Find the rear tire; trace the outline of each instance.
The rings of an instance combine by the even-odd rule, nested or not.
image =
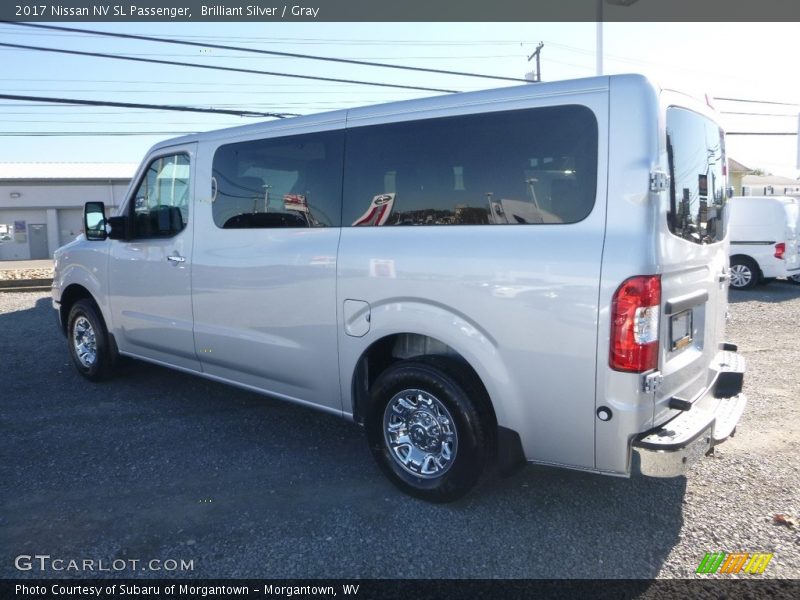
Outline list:
[[[731,274],[730,286],[738,290],[752,289],[759,281],[761,277],[760,269],[755,261],[748,257],[744,256],[732,257],[730,263],[730,276]]]
[[[116,353],[113,347],[106,327],[97,307],[93,301],[85,298],[76,301],[69,312],[67,331],[67,336],[70,353],[73,363],[80,374],[92,381],[98,381],[108,378],[111,374],[116,361]]]
[[[437,356],[422,357],[401,361],[387,368],[376,380],[370,390],[370,407],[365,422],[367,438],[373,455],[382,470],[393,483],[404,492],[421,499],[437,503],[450,502],[462,497],[476,485],[485,469],[495,456],[496,424],[484,389],[472,371],[456,360]]]
[[[800,274],[794,274],[796,275],[792,275],[788,278],[789,282],[793,283],[797,285],[800,285]]]

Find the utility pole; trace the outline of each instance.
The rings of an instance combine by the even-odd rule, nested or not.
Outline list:
[[[599,76],[603,74],[603,6],[605,2],[611,5],[629,7],[639,0],[597,0],[597,13],[596,36],[596,74]]]
[[[537,82],[541,82],[541,74],[540,57],[540,53],[544,45],[543,42],[540,42],[534,52],[528,58],[528,62],[535,58],[536,62],[536,67],[535,71],[530,72],[526,74],[525,78],[530,81],[535,83]]]

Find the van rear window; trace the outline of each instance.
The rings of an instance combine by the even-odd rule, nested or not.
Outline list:
[[[677,236],[697,244],[710,244],[725,238],[723,211],[726,201],[726,160],[723,133],[717,124],[707,118],[686,109],[671,107],[667,111],[667,148],[670,172],[670,208],[667,216],[670,231]]]
[[[595,203],[598,147],[598,126],[593,112],[585,106],[566,105],[412,121],[351,128],[347,132],[344,185],[343,224],[355,226],[516,224],[562,224],[580,222],[590,213]]]

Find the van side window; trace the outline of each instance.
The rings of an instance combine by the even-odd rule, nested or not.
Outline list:
[[[343,223],[354,226],[411,225],[550,224],[576,223],[590,214],[595,202],[598,152],[598,128],[596,118],[589,108],[576,105],[561,106],[490,113],[350,128],[347,133],[344,192]]]
[[[129,205],[132,237],[136,239],[144,239],[174,236],[186,227],[189,217],[190,193],[190,166],[189,157],[185,154],[176,154],[157,158],[150,163]]]
[[[242,142],[224,145],[217,149],[213,161],[213,174],[217,190],[212,209],[214,224],[224,229],[259,228],[298,228],[338,226],[340,221],[342,162],[344,137],[342,131],[334,131]]]
[[[667,109],[666,121],[667,135],[667,150],[670,173],[670,208],[667,216],[669,228],[674,235],[698,244],[707,244],[722,240],[725,236],[723,210],[726,203],[726,160],[723,134],[717,125],[707,118],[686,109],[672,107]]]

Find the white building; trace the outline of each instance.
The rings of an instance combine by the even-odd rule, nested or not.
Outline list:
[[[137,167],[135,163],[0,163],[0,260],[18,260],[50,258],[56,249],[72,240],[82,232],[82,213],[86,201],[103,201],[107,207],[117,207],[123,198]]]
[[[761,196],[768,195],[791,196],[800,197],[800,180],[790,178],[781,176],[767,175],[763,176],[750,174],[746,174],[741,181],[741,190],[737,189],[735,193],[746,196]]]

